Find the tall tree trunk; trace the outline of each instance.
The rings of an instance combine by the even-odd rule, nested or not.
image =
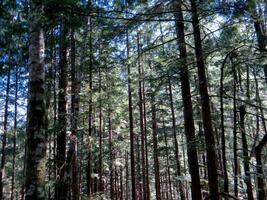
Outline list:
[[[224,118],[224,104],[223,100],[224,92],[224,80],[223,82],[224,76],[224,69],[225,63],[227,59],[228,56],[226,56],[221,67],[220,85],[220,98],[221,122],[221,137],[222,155],[223,168],[224,184],[224,192],[227,193],[229,192],[229,185],[227,168],[226,151],[225,139]]]
[[[93,78],[92,72],[93,68],[93,55],[92,36],[93,27],[92,24],[92,19],[93,18],[89,17],[89,59],[89,88],[90,92],[89,101],[89,106],[88,123],[89,141],[88,153],[87,170],[87,194],[89,197],[92,191],[92,180],[91,176],[92,170],[92,159],[91,150],[92,146],[91,142],[92,132],[92,122],[93,118],[92,111],[92,106],[93,100],[92,95],[93,95],[92,91],[93,87],[92,87],[93,82],[92,78]],[[91,5],[90,4],[89,9],[91,9]],[[88,1],[90,2],[92,0]]]
[[[195,47],[196,60],[197,64],[199,84],[199,90],[201,98],[202,114],[204,129],[205,138],[207,151],[207,158],[208,178],[210,194],[210,199],[219,199],[218,182],[217,165],[217,156],[215,148],[215,142],[210,108],[210,103],[208,89],[208,85],[206,76],[204,59],[202,47],[202,44],[200,28],[200,24],[197,7],[197,2],[194,0],[190,0],[191,4],[192,18],[193,31]]]
[[[167,172],[167,183],[168,181],[167,187],[168,185],[167,189],[168,189],[170,194],[170,198],[166,198],[172,200],[173,200],[172,184],[171,181],[170,167],[169,160],[169,150],[168,152],[169,145],[168,147],[167,133],[165,129],[165,122],[163,118],[163,123],[164,139],[166,151],[165,152],[166,156]],[[168,195],[168,190],[167,193]]]
[[[142,93],[143,109],[144,131],[145,147],[145,154],[146,172],[146,194],[147,200],[150,200],[150,194],[149,177],[149,169],[148,156],[148,152],[147,129],[147,123],[146,102],[146,98],[145,85],[144,72],[144,68],[142,64],[141,68],[142,80]]]
[[[114,188],[114,163],[113,163],[114,161],[113,156],[114,158],[113,153],[113,140],[112,123],[112,114],[110,110],[109,112],[108,124],[109,128],[109,143],[110,159],[110,196],[111,200],[114,200],[115,193]]]
[[[19,77],[18,73],[18,68],[16,65],[15,70],[15,92],[14,107],[14,122],[13,139],[13,149],[12,166],[12,172],[11,189],[11,195],[10,199],[12,200],[14,199],[15,187],[15,182],[16,164],[16,154],[17,136],[17,113],[18,89],[18,77]]]
[[[198,157],[197,150],[195,142],[195,130],[194,125],[193,112],[190,87],[189,76],[187,65],[187,53],[185,39],[184,22],[182,10],[181,5],[182,7],[182,1],[176,0],[174,6],[177,11],[175,14],[176,24],[176,30],[178,39],[177,40],[180,53],[180,60],[182,64],[180,68],[180,74],[182,94],[184,109],[183,111],[184,115],[184,122],[185,132],[187,143],[187,151],[188,157],[189,171],[191,175],[191,179],[192,185],[191,184],[192,199],[195,200],[197,199],[200,200],[202,199],[201,193],[201,189],[199,171]]]
[[[66,158],[66,136],[67,116],[67,112],[66,108],[67,104],[67,73],[68,69],[67,62],[67,42],[66,38],[68,33],[66,22],[63,18],[61,24],[60,41],[60,45],[59,76],[58,91],[59,89],[58,96],[58,129],[56,141],[56,149],[57,153],[56,157],[57,163],[57,177],[55,191],[55,200],[65,200],[67,195],[68,190],[66,183],[64,179],[65,175],[66,163],[65,164]]]
[[[99,103],[99,164],[98,168],[99,178],[99,191],[103,191],[103,158],[103,142],[102,123],[102,98],[101,94],[102,88],[101,89],[102,85],[101,74],[101,69],[99,68],[99,100],[98,99]]]
[[[151,98],[153,98],[152,103],[152,126],[153,144],[153,151],[154,163],[155,173],[154,171],[155,177],[155,182],[156,196],[156,200],[161,200],[161,190],[160,179],[159,162],[158,144],[157,133],[157,129],[156,109],[154,99],[154,97]]]
[[[173,102],[172,89],[170,77],[168,77],[169,96],[170,100],[171,111],[172,121],[172,127],[173,139],[175,155],[176,168],[176,172],[177,176],[181,176],[181,167],[179,154],[179,150],[177,137],[176,128],[176,120],[175,115]],[[185,196],[184,191],[183,184],[181,180],[178,181],[179,192],[181,200],[185,200]]]
[[[3,183],[5,171],[6,153],[6,140],[7,134],[8,116],[9,93],[10,89],[10,68],[11,60],[10,56],[11,56],[9,53],[9,58],[8,58],[10,63],[9,64],[7,71],[7,75],[6,92],[5,102],[4,111],[4,119],[3,128],[2,145],[1,159],[0,184],[0,200],[2,200],[4,196],[3,191],[4,184]]]
[[[240,128],[242,139],[242,143],[243,159],[245,176],[244,180],[247,186],[247,196],[248,200],[253,200],[253,193],[251,179],[249,163],[248,146],[246,137],[245,126],[244,122],[245,118],[246,111],[244,106],[240,106],[239,108],[240,114]]]
[[[257,176],[257,198],[258,200],[262,200],[266,199],[267,194],[265,181],[264,179],[264,175],[262,157],[262,152],[267,143],[267,132],[265,120],[264,113],[260,97],[259,93],[258,82],[255,70],[253,70],[255,83],[256,85],[256,96],[260,109],[264,134],[263,138],[262,138],[254,149],[255,151],[256,162]]]
[[[45,49],[44,38],[44,32],[42,28],[42,23],[40,15],[43,13],[43,5],[38,1],[31,1],[30,10],[30,15],[29,19],[30,23],[29,40],[29,85],[28,93],[29,97],[27,115],[27,139],[26,146],[27,144],[26,157],[26,180],[25,184],[26,192],[25,191],[26,200],[45,200],[45,190],[44,188],[45,184],[46,162],[46,152],[47,146],[46,125],[47,117],[45,101],[45,77],[44,54]]]
[[[237,148],[237,116],[236,99],[236,71],[234,66],[232,62],[233,68],[233,83],[234,81],[233,88],[233,98],[234,96],[233,103],[233,141],[234,139],[233,143],[234,165],[234,193],[237,198],[238,196],[238,165]]]
[[[147,199],[147,195],[146,176],[146,168],[145,155],[146,157],[145,150],[145,139],[144,126],[143,107],[143,102],[142,85],[143,76],[142,78],[141,64],[140,43],[139,33],[137,36],[138,58],[138,69],[139,79],[138,83],[139,89],[139,107],[140,123],[141,141],[141,154],[142,170],[143,194],[143,199],[145,200]]]
[[[81,76],[80,75],[80,70],[76,65],[76,48],[74,35],[75,33],[73,29],[71,31],[71,80],[72,78],[71,92],[72,96],[71,97],[71,111],[72,113],[71,126],[72,131],[71,136],[69,153],[71,153],[71,162],[72,184],[72,199],[74,200],[78,200],[79,198],[79,180],[78,176],[77,157],[77,140],[78,128],[79,106],[79,97]]]
[[[135,136],[134,132],[133,119],[132,100],[131,81],[131,68],[130,64],[127,64],[128,78],[128,99],[129,121],[130,139],[130,148],[131,172],[132,193],[132,200],[136,200],[136,185],[135,168],[135,150],[134,145],[135,147],[134,140]],[[129,58],[129,51],[130,49],[129,44],[129,40],[128,29],[127,31],[126,39],[127,51],[127,58]]]

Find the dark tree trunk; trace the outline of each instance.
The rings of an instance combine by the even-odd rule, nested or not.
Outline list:
[[[130,140],[130,151],[131,169],[131,174],[132,192],[132,200],[136,200],[136,185],[135,168],[135,150],[134,145],[135,147],[134,140],[135,136],[134,132],[133,119],[132,100],[131,81],[131,73],[130,64],[127,64],[128,78],[128,97],[129,115],[129,122]],[[129,58],[129,52],[130,48],[129,45],[128,30],[127,32],[127,39],[126,43],[127,47],[127,58]]]
[[[245,129],[245,125],[244,123],[246,111],[244,106],[240,106],[239,110],[240,114],[240,128],[242,139],[242,146],[243,156],[244,170],[245,176],[244,180],[247,186],[247,196],[248,200],[253,200],[253,193],[251,179],[249,163],[248,147],[246,135]]]
[[[4,116],[3,129],[2,144],[1,159],[0,184],[0,200],[2,200],[4,196],[3,191],[4,184],[3,186],[3,184],[5,167],[6,157],[6,143],[8,120],[8,108],[9,100],[10,82],[10,68],[11,60],[10,56],[11,56],[9,53],[9,58],[8,58],[10,63],[9,64],[7,74],[6,92],[5,102],[4,111]]]
[[[59,69],[58,98],[58,126],[57,130],[58,130],[56,142],[57,153],[56,157],[57,163],[57,177],[55,191],[55,200],[65,200],[67,195],[67,189],[66,184],[64,180],[65,173],[66,149],[66,136],[67,116],[67,112],[66,108],[67,104],[67,72],[68,68],[67,63],[67,41],[66,39],[68,31],[66,25],[66,21],[62,19],[61,25],[60,52]]]
[[[90,92],[89,101],[89,106],[88,123],[88,127],[89,137],[91,140],[92,134],[92,105],[93,101],[92,96],[93,82],[92,78],[93,78],[92,74],[93,66],[93,59],[92,34],[93,28],[92,23],[92,19],[93,18],[89,17],[89,53],[90,51],[89,60],[89,88]],[[92,191],[92,180],[91,176],[92,170],[92,158],[91,151],[92,145],[90,140],[89,143],[88,151],[87,170],[87,195],[90,196]],[[90,5],[89,8],[91,7]]]
[[[78,200],[79,198],[79,180],[78,176],[77,157],[77,141],[78,127],[79,107],[79,103],[80,81],[81,81],[80,70],[76,65],[76,48],[74,35],[74,31],[72,28],[71,33],[71,77],[72,81],[71,90],[71,111],[72,115],[71,122],[71,137],[69,153],[72,152],[71,157],[71,161],[72,193],[72,199],[74,200]]]
[[[145,86],[144,73],[144,69],[142,64],[141,68],[142,78],[142,92],[143,110],[144,130],[145,148],[145,154],[146,172],[146,189],[147,195],[146,193],[147,200],[150,200],[150,194],[149,177],[149,172],[148,155],[148,149],[147,132],[147,123],[146,102],[146,97]]]
[[[223,168],[224,184],[224,191],[225,193],[229,193],[229,185],[228,176],[227,167],[226,152],[225,137],[224,120],[224,104],[223,100],[224,92],[224,81],[223,83],[224,75],[224,69],[225,63],[227,59],[228,55],[224,60],[222,65],[221,68],[220,86],[220,101],[221,119],[221,137],[222,155]]]
[[[177,137],[176,128],[176,121],[174,109],[173,100],[172,92],[171,83],[170,77],[168,77],[169,97],[170,99],[171,114],[172,118],[172,127],[173,139],[175,155],[176,169],[176,173],[178,177],[182,175],[181,172],[181,167],[179,154],[179,150]],[[181,200],[185,200],[185,196],[184,192],[183,185],[182,181],[179,180],[178,182],[179,192]]]
[[[140,123],[141,141],[141,154],[142,170],[143,194],[143,199],[145,200],[147,199],[147,195],[146,176],[146,160],[145,155],[146,157],[145,150],[145,139],[144,126],[143,107],[143,102],[142,83],[143,79],[142,75],[141,66],[140,42],[139,33],[137,37],[138,56],[138,64],[139,86],[139,107]]]
[[[238,196],[238,166],[237,149],[237,116],[236,99],[236,71],[234,65],[233,67],[233,77],[234,81],[233,88],[233,98],[234,96],[233,103],[233,141],[234,139],[233,143],[234,165],[234,193],[237,198]],[[233,66],[233,63],[232,64]]]
[[[16,65],[15,72],[15,95],[14,104],[15,109],[14,114],[14,122],[13,139],[13,149],[12,166],[12,172],[11,189],[11,195],[10,199],[13,200],[14,198],[15,182],[16,164],[16,153],[17,135],[17,109],[18,91],[18,79],[19,75],[18,68]]]
[[[163,123],[164,139],[166,151],[165,152],[166,156],[167,172],[167,190],[168,188],[167,194],[170,193],[170,199],[168,194],[168,197],[167,199],[173,200],[172,184],[171,181],[170,167],[169,160],[169,150],[168,152],[169,145],[168,147],[167,133],[165,129],[165,122],[163,118]]]
[[[184,119],[185,133],[187,141],[187,149],[189,169],[191,176],[192,186],[191,184],[192,199],[195,200],[197,199],[200,200],[202,199],[201,194],[201,189],[199,171],[198,157],[197,150],[195,142],[195,132],[192,106],[190,86],[188,69],[187,66],[187,53],[186,48],[183,18],[182,7],[182,1],[176,0],[174,5],[177,12],[175,15],[176,23],[176,30],[178,38],[177,42],[179,47],[180,55],[180,59],[182,64],[180,68],[180,74],[182,94],[184,109],[183,111],[184,115]]]
[[[204,132],[206,144],[207,152],[207,158],[208,178],[210,194],[210,199],[219,199],[218,182],[217,165],[217,156],[215,148],[215,142],[210,108],[210,103],[208,89],[208,85],[206,76],[204,59],[202,47],[202,44],[200,28],[200,24],[197,7],[197,2],[194,0],[190,0],[191,4],[192,19],[193,31],[195,47],[196,60],[197,64],[199,84],[199,90],[201,98],[202,111],[202,115],[204,128]]]
[[[260,109],[261,116],[264,133],[265,133],[263,137],[259,142],[255,148],[256,163],[257,175],[257,199],[260,200],[265,200],[267,195],[266,190],[266,185],[264,177],[263,165],[262,158],[262,152],[267,143],[267,131],[266,126],[264,113],[260,97],[259,93],[258,82],[257,78],[256,77],[256,73],[254,69],[254,78],[256,86],[256,96]]]
[[[156,109],[154,100],[152,100],[152,126],[153,144],[153,149],[154,165],[155,173],[154,171],[155,177],[155,182],[156,196],[156,200],[161,200],[161,190],[160,179],[159,162],[158,144],[157,133]],[[154,98],[153,96],[152,98]]]
[[[44,40],[44,32],[42,28],[42,23],[40,15],[43,13],[43,6],[40,2],[30,1],[30,15],[29,19],[30,23],[29,32],[29,78],[28,101],[27,120],[26,163],[26,178],[25,187],[26,189],[25,194],[26,200],[45,200],[45,190],[44,188],[45,184],[46,162],[47,136],[46,133],[46,119],[47,117],[45,101],[46,100],[45,93],[45,77],[44,54],[45,47]]]

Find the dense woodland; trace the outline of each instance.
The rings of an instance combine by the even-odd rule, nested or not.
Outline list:
[[[1,139],[0,200],[83,200],[87,199],[134,200],[212,200],[229,199],[266,200],[267,148],[267,0],[261,0],[107,0],[0,0],[0,131]]]

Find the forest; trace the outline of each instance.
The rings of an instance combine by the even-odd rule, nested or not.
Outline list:
[[[0,200],[267,200],[267,24],[267,0],[41,0],[0,0]]]

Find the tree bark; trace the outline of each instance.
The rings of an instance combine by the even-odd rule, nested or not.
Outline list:
[[[130,139],[130,156],[131,164],[130,162],[131,168],[131,174],[132,192],[132,200],[136,200],[136,185],[135,168],[135,155],[134,150],[135,152],[134,144],[134,140],[135,136],[134,131],[133,120],[132,101],[131,81],[131,73],[130,64],[127,64],[128,78],[128,103],[129,117],[129,121]],[[127,31],[126,39],[127,51],[127,58],[129,58],[129,49],[130,51],[129,44],[129,40],[128,29]]]
[[[201,193],[201,189],[199,171],[198,157],[197,150],[195,142],[195,130],[194,125],[193,112],[190,87],[189,76],[187,65],[187,53],[185,39],[184,22],[183,15],[181,5],[182,7],[182,1],[176,0],[174,6],[177,11],[175,14],[176,23],[177,41],[180,53],[180,62],[181,60],[180,74],[182,94],[184,108],[183,112],[184,116],[184,120],[185,132],[187,143],[187,151],[188,157],[189,171],[191,175],[191,179],[192,185],[191,184],[192,200],[201,200],[202,198]]]
[[[204,58],[203,54],[200,27],[200,23],[198,14],[197,5],[195,0],[190,0],[191,5],[192,19],[193,31],[195,47],[196,62],[197,64],[199,84],[199,90],[201,98],[202,111],[202,115],[204,128],[204,132],[206,144],[207,152],[207,158],[208,178],[210,194],[210,198],[216,200],[214,199],[219,199],[218,182],[217,165],[217,156],[215,148],[215,142],[210,108],[210,103],[208,89],[208,85],[206,76]]]
[[[38,1],[30,1],[30,15],[29,20],[30,22],[29,33],[29,88],[28,93],[29,97],[27,115],[27,139],[26,143],[27,147],[26,154],[26,179],[25,186],[26,190],[25,195],[26,200],[45,200],[45,188],[44,190],[45,183],[46,161],[47,138],[46,131],[46,119],[47,117],[45,101],[46,100],[45,93],[45,77],[44,54],[45,47],[44,40],[44,32],[42,28],[41,14],[43,13],[43,5]]]
[[[18,68],[16,65],[15,70],[15,89],[14,110],[14,122],[13,139],[13,149],[12,166],[12,172],[11,189],[11,194],[10,199],[12,200],[14,199],[15,187],[15,182],[16,164],[16,154],[17,136],[17,107],[18,101],[17,103],[18,97],[18,77],[19,77],[18,73]]]
[[[240,128],[242,139],[242,146],[243,156],[244,170],[245,176],[244,180],[247,186],[247,196],[248,200],[253,200],[253,193],[251,179],[249,163],[248,146],[246,136],[245,127],[245,123],[244,123],[246,111],[244,106],[240,106],[239,108],[240,116]]]
[[[74,35],[75,33],[73,29],[71,31],[71,80],[72,78],[71,92],[72,96],[71,97],[71,111],[72,113],[71,126],[72,131],[71,136],[71,142],[69,151],[73,152],[72,153],[71,157],[72,189],[72,199],[74,200],[78,200],[79,198],[79,180],[78,176],[77,157],[77,139],[78,129],[79,107],[79,103],[80,81],[81,81],[80,70],[76,65],[76,47]]]
[[[66,162],[66,136],[67,116],[67,112],[66,108],[67,104],[67,72],[68,68],[67,63],[67,42],[66,38],[68,33],[66,21],[64,18],[61,22],[60,43],[59,77],[58,90],[59,90],[58,95],[58,121],[57,128],[56,149],[57,153],[56,157],[57,171],[57,177],[55,191],[55,200],[65,200],[68,192],[65,180],[64,181],[65,176]]]
[[[156,200],[161,200],[161,190],[160,179],[159,162],[158,144],[157,133],[157,128],[156,113],[156,109],[154,100],[152,100],[152,126],[153,144],[153,151],[154,163],[155,173],[154,171],[155,177],[155,182],[156,196]],[[151,98],[154,99],[154,97]]]
[[[3,183],[5,171],[6,155],[6,142],[7,134],[8,116],[9,99],[10,85],[10,68],[11,60],[10,56],[11,56],[9,53],[9,63],[10,61],[7,71],[7,76],[6,89],[6,93],[4,110],[4,114],[3,133],[2,144],[1,159],[0,184],[0,200],[2,200],[4,196],[3,191],[4,183]]]

